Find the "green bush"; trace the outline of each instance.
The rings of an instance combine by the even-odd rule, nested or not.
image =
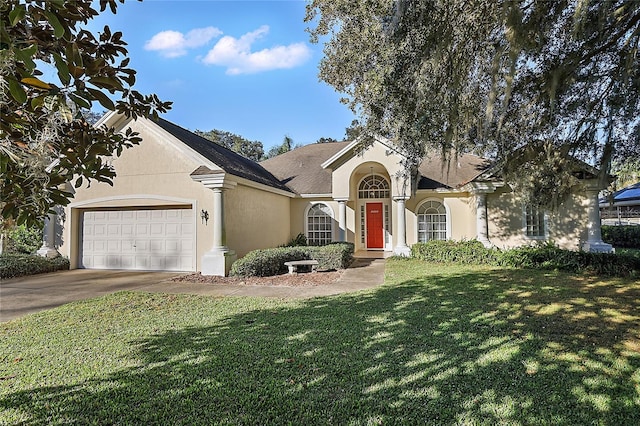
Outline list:
[[[601,227],[602,231],[602,237],[603,241],[608,243],[617,248],[635,248],[640,249],[640,226],[614,226],[604,225]]]
[[[7,242],[7,252],[12,253],[34,254],[42,245],[43,236],[41,227],[36,226],[32,227],[27,227],[23,225],[12,228],[7,234],[8,241]]]
[[[60,256],[52,259],[48,259],[40,256],[25,254],[5,253],[0,256],[0,278],[7,278],[51,272],[59,270],[69,270],[69,260]]]
[[[411,248],[411,256],[418,259],[431,262],[456,262],[476,264],[491,264],[495,262],[498,254],[497,250],[493,249],[487,248],[480,242],[476,240],[464,241],[442,240],[432,240],[425,243],[416,243]]]
[[[443,262],[481,264],[519,268],[544,269],[558,270],[570,272],[586,272],[598,275],[619,276],[637,276],[640,272],[640,257],[630,253],[601,253],[579,252],[561,249],[551,244],[502,250],[485,248],[479,241],[431,241],[426,243],[415,244],[412,248],[412,257],[431,262]]]
[[[256,250],[248,253],[242,258],[233,263],[230,274],[234,276],[271,276],[285,273],[289,270],[283,263],[290,261],[314,259],[319,262],[318,270],[344,269],[348,266],[352,258],[354,246],[349,243],[335,243],[323,246],[310,246],[284,247]]]

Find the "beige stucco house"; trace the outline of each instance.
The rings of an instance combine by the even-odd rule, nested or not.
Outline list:
[[[140,134],[144,142],[111,160],[117,174],[112,186],[95,182],[75,189],[73,201],[59,214],[57,232],[50,225],[45,252],[56,249],[70,260],[72,268],[200,271],[204,274],[221,275],[227,273],[233,261],[254,249],[276,247],[303,232],[312,245],[345,240],[355,243],[356,252],[377,251],[407,255],[412,244],[433,239],[477,239],[488,246],[511,247],[543,240],[552,240],[561,247],[573,249],[610,250],[601,240],[597,193],[599,189],[592,180],[585,179],[584,191],[571,197],[560,210],[552,213],[522,203],[506,184],[491,175],[486,160],[466,154],[446,165],[436,156],[424,160],[412,180],[403,178],[400,164],[402,157],[387,140],[380,138],[367,148],[357,141],[307,145],[261,163],[256,163],[165,120],[153,121],[146,119],[131,120],[111,112],[99,122],[123,131],[129,127]]]

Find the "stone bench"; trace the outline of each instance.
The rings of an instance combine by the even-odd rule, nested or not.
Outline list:
[[[311,266],[311,272],[313,273],[317,272],[318,264],[318,260],[300,260],[298,261],[291,261],[283,263],[288,267],[289,274],[296,274],[299,266]]]

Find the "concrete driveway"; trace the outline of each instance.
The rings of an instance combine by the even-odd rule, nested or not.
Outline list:
[[[56,307],[72,301],[87,299],[123,290],[150,289],[156,284],[185,273],[167,272],[160,272],[75,269],[77,270],[64,271],[3,280],[0,280],[0,322],[8,321],[24,315]]]

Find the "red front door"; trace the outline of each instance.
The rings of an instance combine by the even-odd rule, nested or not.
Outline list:
[[[371,249],[384,248],[383,210],[383,203],[366,203],[366,220],[367,242],[367,248]]]

